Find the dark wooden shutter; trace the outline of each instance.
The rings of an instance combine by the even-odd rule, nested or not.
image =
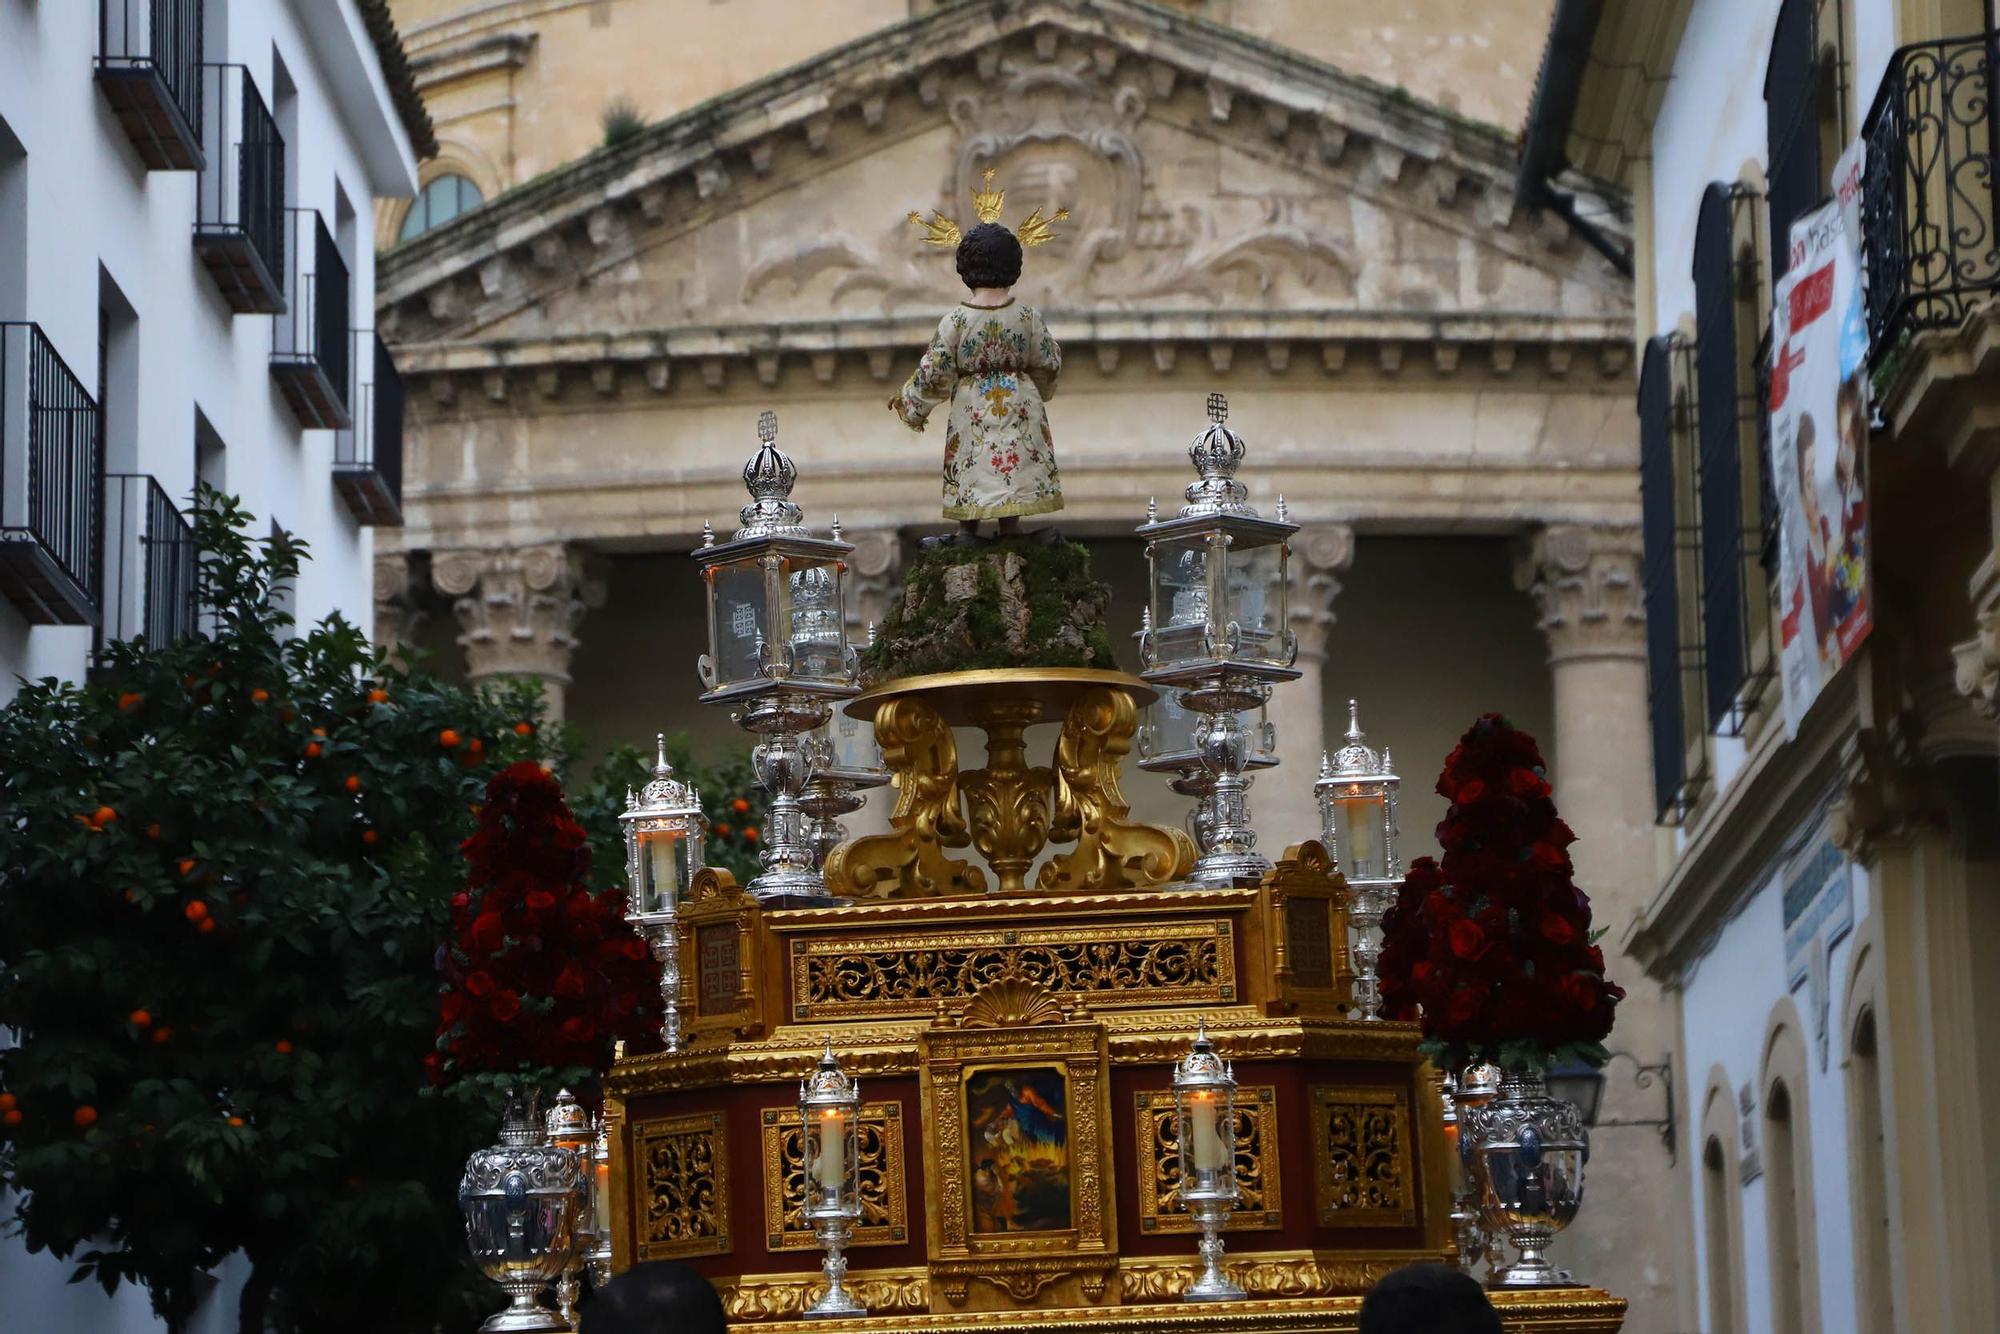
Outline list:
[[[1815,56],[1816,0],[1782,0],[1768,62],[1764,93],[1767,106],[1767,167],[1772,281],[1784,276],[1789,262],[1789,230],[1794,221],[1818,203],[1826,191],[1820,156],[1815,103]]]
[[[1669,340],[1663,336],[1650,339],[1644,351],[1638,392],[1644,581],[1650,721],[1657,814],[1664,819],[1676,804],[1684,779],[1685,756],[1675,539],[1675,492],[1672,433],[1673,394]]]
[[[1702,577],[1701,602],[1708,726],[1718,729],[1730,713],[1748,673],[1745,596],[1742,566],[1743,540],[1739,374],[1734,283],[1733,200],[1729,186],[1713,182],[1704,193],[1698,215],[1692,272],[1696,314],[1695,360],[1698,438],[1699,545]]]

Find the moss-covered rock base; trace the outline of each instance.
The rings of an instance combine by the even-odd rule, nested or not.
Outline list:
[[[949,671],[1032,666],[1114,668],[1116,664],[1103,618],[1111,596],[1109,586],[1091,578],[1089,552],[1080,544],[1034,535],[971,545],[952,545],[920,550],[905,564],[903,591],[890,605],[873,646],[863,655],[863,685],[872,686],[891,679]]]

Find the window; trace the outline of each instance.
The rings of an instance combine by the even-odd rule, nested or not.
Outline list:
[[[1730,1208],[1733,1190],[1728,1169],[1728,1149],[1718,1137],[1709,1137],[1703,1151],[1703,1216],[1708,1318],[1708,1334],[1733,1334],[1739,1327],[1734,1308],[1735,1280],[1735,1246],[1730,1223]]]
[[[1829,197],[1828,173],[1851,135],[1847,106],[1845,52],[1850,21],[1844,0],[1783,0],[1774,32],[1765,85],[1772,279],[1780,278],[1788,266],[1791,223]]]
[[[481,204],[484,196],[468,177],[455,173],[437,177],[424,187],[403,221],[399,240],[408,240],[445,223]]]
[[[1850,1171],[1855,1249],[1858,1326],[1864,1330],[1896,1329],[1890,1273],[1891,1257],[1883,1109],[1875,1016],[1872,1009],[1863,1011],[1854,1026],[1847,1069],[1849,1096]]]
[[[1805,1322],[1803,1246],[1800,1230],[1800,1205],[1797,1149],[1790,1091],[1781,1079],[1770,1086],[1766,1100],[1765,1150],[1767,1155],[1766,1189],[1768,1206],[1772,1317],[1775,1334],[1810,1334]]]
[[[1642,357],[1639,391],[1642,516],[1650,713],[1657,818],[1671,823],[1683,816],[1706,773],[1706,731],[1702,720],[1699,622],[1690,616],[1699,586],[1694,459],[1692,455],[1691,344],[1676,334],[1651,338]]]

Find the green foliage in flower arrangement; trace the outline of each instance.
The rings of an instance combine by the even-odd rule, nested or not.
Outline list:
[[[1026,666],[1116,668],[1115,656],[1103,618],[1111,596],[1109,587],[1092,577],[1088,548],[1067,540],[1046,541],[1039,534],[919,550],[905,564],[903,589],[887,612],[876,639],[861,658],[866,683],[938,672]]]
[[[492,773],[509,762],[546,756],[534,689],[477,693],[380,661],[359,632],[336,617],[297,635],[272,596],[295,579],[305,547],[286,536],[251,540],[251,517],[227,498],[205,491],[194,517],[210,631],[170,644],[112,643],[88,683],[28,682],[0,719],[0,1022],[18,1037],[0,1056],[0,1179],[29,1248],[75,1259],[78,1280],[141,1283],[171,1330],[184,1329],[197,1302],[199,1274],[237,1251],[253,1266],[238,1318],[245,1332],[467,1330],[496,1305],[497,1293],[470,1265],[453,1192],[466,1154],[492,1139],[497,1114],[476,1089],[450,1096],[426,1089],[440,994],[434,962],[464,870],[459,851]]]

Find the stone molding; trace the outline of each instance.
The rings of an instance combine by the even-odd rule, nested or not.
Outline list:
[[[1516,555],[1515,583],[1536,602],[1539,626],[1548,640],[1552,667],[1575,660],[1613,658],[1643,659],[1645,652],[1641,535],[1637,528],[1557,523],[1538,530],[1523,545]]]
[[[413,585],[408,552],[377,552],[373,560],[374,624],[373,642],[391,657],[398,657],[403,646],[420,634],[430,615],[418,605],[418,589]]]
[[[529,676],[560,686],[568,685],[571,656],[577,644],[576,631],[586,609],[603,605],[606,587],[581,549],[561,543],[514,548],[440,551],[432,555],[432,582],[439,592],[451,598],[462,629],[457,641],[465,651],[468,680],[476,682],[498,677]]]
[[[1290,585],[1287,608],[1290,627],[1297,637],[1299,661],[1315,666],[1325,660],[1329,633],[1336,618],[1332,606],[1341,589],[1340,577],[1353,561],[1355,538],[1353,528],[1346,523],[1305,524],[1291,540]]]
[[[1988,555],[1971,581],[1971,597],[1975,612],[1976,635],[1953,647],[1956,688],[1970,700],[1979,717],[1991,720],[2000,719],[2000,551]]]

